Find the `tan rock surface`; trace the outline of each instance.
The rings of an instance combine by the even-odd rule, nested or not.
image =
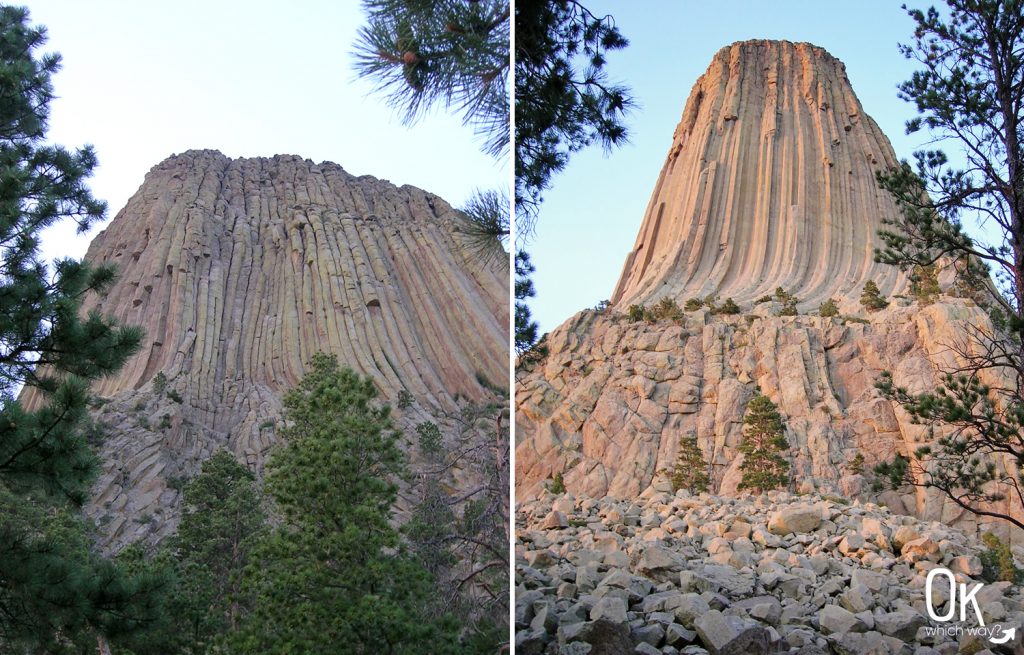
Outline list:
[[[987,315],[970,301],[946,296],[926,307],[904,297],[910,285],[897,269],[872,262],[882,219],[899,212],[887,194],[876,186],[875,173],[897,162],[889,142],[858,102],[841,63],[816,45],[778,41],[745,41],[723,48],[693,87],[632,251],[628,256],[607,312],[582,311],[547,336],[548,356],[517,374],[516,497],[524,502],[541,494],[546,481],[559,471],[570,493],[628,498],[664,489],[667,481],[657,472],[674,467],[680,437],[693,433],[711,467],[714,493],[735,495],[739,481],[744,408],[758,388],[776,403],[786,420],[793,491],[873,497],[896,511],[976,530],[978,519],[932,491],[872,493],[869,477],[874,464],[912,453],[930,438],[926,427],[913,423],[905,412],[880,396],[874,387],[882,370],[891,371],[896,384],[917,392],[934,389],[941,373],[956,364],[953,347],[964,344],[967,325],[991,329]],[[630,322],[625,314],[631,304],[653,306],[666,296],[677,303],[711,294],[736,300],[740,315],[712,315],[702,308],[678,321]],[[858,301],[866,280],[873,279],[892,301],[888,309],[868,315]],[[757,302],[779,287],[800,298],[800,317],[778,317],[779,302]],[[831,296],[850,320],[806,315]],[[1024,508],[1003,501],[996,509],[1024,517]],[[862,475],[852,461],[857,453],[864,455]]]
[[[516,403],[516,499],[523,501],[536,497],[556,472],[561,472],[568,492],[598,497],[634,498],[662,484],[658,472],[674,466],[680,437],[692,432],[711,467],[714,493],[734,494],[740,478],[742,423],[745,407],[757,387],[777,404],[786,421],[795,489],[848,497],[874,497],[864,475],[854,473],[852,459],[861,452],[866,470],[898,453],[911,453],[925,442],[928,430],[878,394],[874,384],[882,370],[892,371],[895,383],[918,391],[934,388],[939,376],[933,362],[950,361],[950,346],[963,340],[964,325],[987,325],[987,315],[970,301],[949,298],[927,307],[907,303],[851,321],[813,316],[782,317],[712,316],[703,310],[687,313],[683,324],[634,322],[616,312],[583,311],[547,336],[549,355],[535,367],[517,373]],[[973,530],[978,520],[932,491],[910,494],[885,493],[877,498],[895,510]],[[998,509],[1023,515],[1022,509],[1005,500]]]
[[[863,109],[847,79],[844,64],[820,48],[807,43],[756,40],[735,43],[718,51],[706,73],[694,84],[632,250],[610,301],[622,310],[634,303],[649,304],[665,296],[682,299],[713,294],[749,302],[780,287],[797,292],[804,308],[816,307],[828,297],[857,297],[866,279],[874,279],[886,295],[903,289],[907,282],[895,269],[872,262],[882,217],[898,215],[891,198],[875,184],[875,172],[897,163],[889,141]]]
[[[332,162],[318,164],[292,156],[233,160],[213,151],[188,151],[153,167],[141,188],[88,249],[87,260],[117,264],[119,278],[105,298],[91,298],[86,305],[146,330],[143,349],[116,375],[97,384],[94,391],[107,401],[95,414],[112,436],[102,447],[105,469],[96,486],[96,501],[87,509],[112,544],[169,533],[177,519],[180,485],[215,449],[226,448],[257,469],[274,439],[281,393],[299,380],[310,357],[319,350],[337,354],[341,362],[375,379],[383,397],[394,405],[400,390],[409,391],[416,402],[397,417],[406,427],[456,408],[458,398],[481,400],[492,395],[486,386],[506,387],[508,374],[508,270],[500,262],[482,265],[464,245],[457,213],[441,198],[412,187],[399,187],[368,176],[354,177]],[[167,376],[169,394],[154,394],[153,381],[158,372]]]

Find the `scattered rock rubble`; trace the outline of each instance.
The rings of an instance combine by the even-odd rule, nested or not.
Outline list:
[[[925,595],[927,571],[942,566],[970,588],[981,582],[983,545],[952,527],[897,514],[877,505],[782,492],[730,497],[649,491],[635,500],[599,499],[547,493],[517,506],[515,648],[517,654],[613,655],[621,653],[707,655],[757,655],[771,653],[798,653],[802,655],[949,655],[955,653],[1023,653],[1024,591],[1009,582],[986,583],[975,596],[989,634],[971,634],[977,623],[970,608],[965,622],[942,623],[929,619]],[[935,610],[940,617],[949,610],[949,579],[940,576],[933,586]],[[1015,626],[1017,636],[1000,646],[988,641]],[[1024,551],[1015,549],[1018,564],[1024,560]]]

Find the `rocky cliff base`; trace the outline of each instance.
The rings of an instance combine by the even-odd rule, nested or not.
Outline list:
[[[557,473],[562,475],[569,492],[597,497],[635,498],[657,479],[658,472],[675,466],[681,436],[694,435],[709,467],[714,493],[734,495],[742,476],[743,417],[748,403],[758,389],[778,405],[785,421],[794,490],[885,502],[894,511],[957,526],[968,532],[993,531],[1020,544],[1022,534],[964,511],[939,492],[912,487],[875,494],[872,468],[898,454],[909,455],[936,437],[900,407],[881,396],[874,386],[883,371],[891,371],[894,383],[914,393],[935,390],[945,372],[964,362],[956,353],[974,347],[966,336],[971,328],[992,329],[986,313],[970,300],[946,296],[927,306],[907,298],[893,298],[889,308],[871,313],[858,306],[842,316],[779,316],[778,302],[741,305],[740,315],[714,315],[704,309],[682,313],[676,320],[634,321],[614,310],[580,312],[546,337],[548,356],[516,374],[516,486],[519,500],[532,500]],[[1021,516],[1024,509],[1008,498],[988,508],[1007,515]]]
[[[1010,582],[987,582],[976,595],[988,633],[972,634],[977,621],[938,623],[929,619],[924,595],[928,571],[943,566],[970,589],[982,580],[982,543],[947,525],[894,514],[884,507],[811,495],[779,493],[731,498],[651,492],[633,500],[598,499],[546,493],[517,507],[515,653],[592,655],[620,653],[711,655],[782,653],[857,655],[917,655],[1024,652],[1020,635],[1024,622],[1024,593]],[[940,617],[949,609],[949,580],[940,576],[935,584],[935,609]],[[988,640],[1015,626],[1017,635],[1001,646]],[[1017,565],[1024,561],[1024,550],[1016,549]]]

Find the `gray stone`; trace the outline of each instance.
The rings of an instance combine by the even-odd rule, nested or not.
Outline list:
[[[603,620],[596,620],[572,625],[559,627],[558,638],[561,645],[576,641],[586,642],[592,646],[590,655],[621,655],[633,652],[634,646],[629,636],[629,627],[624,623],[619,623]]]
[[[752,621],[747,621],[739,617],[726,615],[716,610],[711,610],[695,619],[694,627],[703,644],[712,655],[768,655],[770,646],[769,631]]]
[[[689,628],[693,628],[695,619],[709,612],[711,608],[705,599],[698,594],[690,592],[682,595],[673,611],[677,621],[684,626]]]
[[[856,617],[853,613],[837,605],[826,605],[819,612],[818,618],[821,632],[826,635],[836,633],[844,633],[854,631],[863,632],[865,627],[860,619]]]
[[[927,624],[925,617],[913,610],[906,609],[875,616],[875,625],[878,631],[885,635],[895,637],[906,642],[913,641],[919,628]]]
[[[768,523],[768,529],[771,533],[782,536],[793,533],[801,534],[813,531],[820,525],[822,519],[821,510],[818,506],[788,506],[774,512],[771,516]]]

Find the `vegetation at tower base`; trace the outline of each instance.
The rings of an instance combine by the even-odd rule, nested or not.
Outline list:
[[[241,577],[254,545],[268,532],[262,501],[254,474],[226,451],[220,450],[204,463],[202,472],[184,486],[185,512],[176,534],[151,554],[138,542],[118,553],[117,561],[133,571],[168,574],[172,582],[165,591],[165,611],[162,617],[145,631],[115,645],[114,652],[119,655],[187,655],[222,651],[226,637],[236,630],[247,609],[240,596]]]
[[[877,311],[886,308],[890,302],[885,297],[881,295],[880,291],[877,285],[874,281],[869,279],[864,285],[860,300],[860,304],[870,311]]]
[[[456,414],[445,417],[456,427],[444,436],[432,421],[418,426],[420,449],[427,462],[411,492],[419,499],[402,531],[409,540],[411,550],[434,579],[439,594],[434,612],[454,614],[462,619],[464,642],[475,641],[486,651],[506,641],[509,591],[508,575],[509,561],[508,547],[509,521],[507,506],[509,481],[507,466],[508,452],[507,403],[503,397],[490,404],[467,404]],[[444,480],[456,466],[474,471],[474,483],[454,496],[444,491]],[[495,428],[500,432],[495,443]]]
[[[738,450],[745,456],[740,468],[743,473],[738,489],[753,489],[761,492],[786,486],[790,481],[788,471],[790,467],[789,463],[781,454],[790,448],[785,436],[785,426],[776,406],[768,397],[759,393],[749,402],[743,421],[745,427],[743,440]]]
[[[904,55],[923,66],[900,86],[901,96],[915,105],[919,115],[906,123],[909,133],[926,127],[935,141],[953,146],[965,163],[962,168],[950,162],[942,149],[915,152],[916,166],[906,163],[878,177],[881,185],[897,200],[901,213],[887,221],[889,227],[881,233],[885,247],[876,251],[876,259],[912,272],[938,266],[951,271],[983,303],[1004,318],[995,327],[971,326],[964,342],[950,345],[966,364],[948,372],[935,392],[912,393],[894,384],[890,375],[881,377],[877,387],[921,422],[937,430],[941,436],[935,444],[918,449],[910,460],[904,482],[940,491],[958,506],[977,515],[1004,519],[1023,529],[1024,522],[990,505],[1006,498],[1024,508],[1024,349],[1024,52],[1024,4],[1018,0],[947,0],[948,12],[908,10],[916,25],[913,44],[900,46]]]
[[[49,102],[55,97],[50,77],[60,68],[59,55],[36,53],[46,41],[45,28],[30,25],[27,10],[0,6],[0,518],[0,651],[60,653],[95,643],[98,636],[121,638],[153,622],[159,614],[159,592],[165,582],[160,576],[131,576],[94,552],[90,533],[75,511],[86,499],[98,462],[89,438],[103,436],[88,425],[89,383],[117,370],[138,347],[142,331],[120,325],[96,312],[80,317],[79,306],[87,294],[100,293],[109,286],[115,274],[111,267],[94,267],[68,259],[56,261],[50,270],[39,252],[40,232],[62,220],[74,220],[83,231],[105,215],[105,204],[93,198],[85,182],[96,165],[95,153],[88,147],[73,151],[46,142]],[[30,409],[14,398],[24,386],[36,389],[43,402]]]
[[[673,491],[684,489],[691,493],[700,493],[709,489],[710,478],[707,472],[708,464],[697,442],[696,434],[689,434],[680,437],[679,444],[679,450],[674,468],[671,472],[669,477]]]
[[[312,359],[310,371],[284,399],[285,415],[284,444],[269,460],[266,487],[283,522],[253,548],[242,579],[240,596],[250,609],[229,641],[231,648],[245,653],[330,652],[340,647],[349,652],[422,652],[422,644],[430,643],[436,652],[455,652],[457,627],[447,616],[434,616],[433,586],[428,573],[402,543],[398,530],[389,523],[401,476],[407,475],[388,407],[375,404],[376,391],[372,381],[338,365],[337,359],[319,353]]]
[[[509,103],[507,84],[510,62],[510,6],[508,0],[487,0],[472,2],[457,0],[364,0],[363,5],[368,14],[368,22],[360,31],[356,47],[357,69],[362,76],[374,78],[380,91],[387,92],[389,103],[402,111],[406,123],[416,122],[433,105],[439,103],[460,113],[465,123],[473,126],[485,142],[485,150],[495,156],[507,151],[509,142]]]

